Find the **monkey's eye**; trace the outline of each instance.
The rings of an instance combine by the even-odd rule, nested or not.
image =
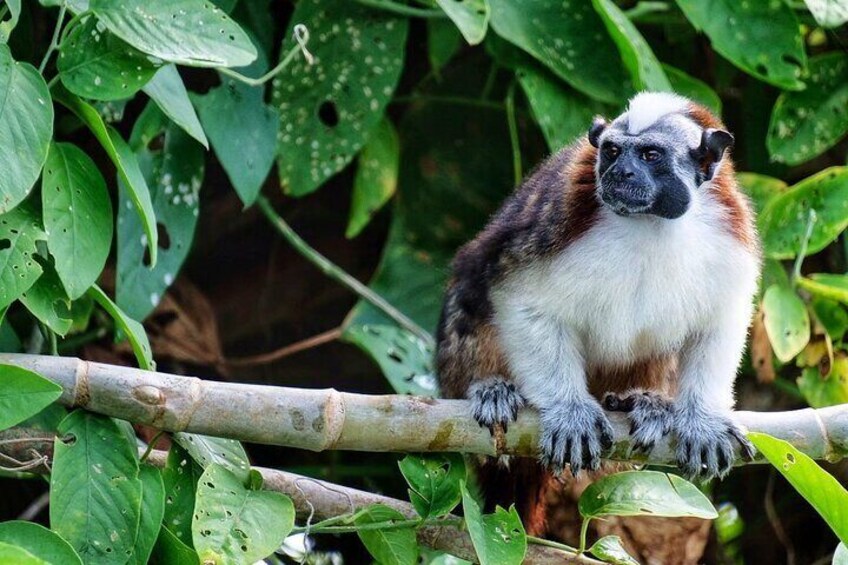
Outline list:
[[[643,160],[647,162],[655,162],[659,160],[662,156],[661,152],[655,149],[647,149],[642,151],[640,155]]]
[[[607,144],[609,145],[605,145],[604,150],[606,156],[612,159],[616,159],[620,154],[621,150],[617,145],[611,144]]]

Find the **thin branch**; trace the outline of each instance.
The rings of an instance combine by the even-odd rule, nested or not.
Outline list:
[[[38,68],[38,72],[43,74],[45,68],[50,57],[59,46],[59,39],[67,9],[65,4],[63,3],[59,11],[56,24],[50,44]]]
[[[365,6],[381,10],[398,15],[409,17],[430,18],[447,18],[445,12],[439,9],[430,9],[418,8],[402,4],[388,0],[354,0],[358,3]]]
[[[222,360],[222,364],[233,367],[261,365],[273,362],[283,358],[336,340],[340,338],[342,334],[342,327],[335,328],[311,337],[266,353],[246,357],[232,358],[226,358]]]
[[[801,268],[807,252],[809,241],[812,235],[813,228],[817,220],[817,216],[815,210],[811,208],[809,211],[806,229],[798,254],[794,263],[791,279],[792,287],[796,286],[801,274]]]
[[[307,49],[307,44],[309,40],[309,33],[306,27],[302,24],[298,24],[294,26],[293,32],[296,43],[288,52],[281,62],[265,74],[258,78],[252,78],[225,67],[217,68],[220,73],[251,86],[260,86],[272,79],[285,69],[299,52],[302,53],[308,64],[311,65],[315,62],[312,55]]]

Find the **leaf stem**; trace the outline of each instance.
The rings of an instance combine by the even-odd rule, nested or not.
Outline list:
[[[260,195],[257,202],[264,215],[290,245],[302,256],[319,268],[325,275],[341,284],[380,310],[400,326],[416,335],[429,346],[433,347],[433,339],[430,334],[372,290],[343,270],[306,243],[288,224],[282,217],[277,214],[266,197]]]
[[[510,85],[506,96],[505,103],[509,133],[513,159],[514,179],[515,186],[519,186],[523,178],[521,154],[515,112],[515,95],[516,83],[514,80]]]
[[[809,243],[814,225],[817,220],[817,215],[814,209],[811,208],[809,211],[807,224],[804,236],[801,242],[801,246],[793,267],[791,278],[791,286],[795,288],[800,277],[802,264],[806,255]]]
[[[309,65],[314,64],[314,59],[311,53],[307,50],[306,46],[309,40],[309,33],[307,27],[301,24],[294,25],[293,32],[296,44],[289,51],[279,64],[265,74],[258,78],[251,78],[228,68],[222,67],[217,69],[220,73],[251,86],[261,86],[273,78],[286,68],[294,59],[299,52],[303,53],[304,57]]]
[[[591,518],[585,517],[581,526],[580,539],[580,546],[578,550],[578,554],[583,554],[586,549],[588,528]]]
[[[578,549],[568,545],[550,540],[534,536],[526,535],[528,542],[533,544],[551,547],[565,551],[573,553],[579,553]]]
[[[50,44],[39,66],[38,71],[43,74],[46,65],[54,51],[58,48],[59,44],[60,33],[61,31],[67,9],[64,3],[63,3],[58,14],[57,21]]]
[[[364,6],[379,9],[398,15],[410,17],[429,18],[446,18],[447,16],[441,9],[430,9],[418,8],[386,0],[354,0],[358,3]]]
[[[148,444],[146,449],[140,458],[140,462],[145,462],[148,458],[154,449],[156,444],[162,435],[163,436],[166,432],[163,430],[159,430],[154,436]]]

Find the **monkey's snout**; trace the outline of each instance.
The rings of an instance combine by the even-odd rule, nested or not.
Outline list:
[[[601,196],[604,203],[608,205],[615,213],[624,216],[635,214],[643,213],[649,210],[652,204],[651,200],[645,196],[648,191],[641,187],[635,186],[629,183],[623,183],[606,186],[602,192]]]

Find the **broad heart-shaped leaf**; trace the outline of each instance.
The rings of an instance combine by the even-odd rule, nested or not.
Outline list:
[[[614,565],[639,565],[639,562],[627,553],[623,546],[621,537],[613,535],[608,535],[599,539],[589,548],[588,552],[606,563],[610,563]]]
[[[191,247],[199,213],[199,193],[204,173],[204,153],[202,148],[179,128],[166,120],[154,106],[149,105],[137,122],[131,139],[134,146],[141,146],[136,153],[138,162],[151,193],[154,211],[158,220],[158,228],[164,233],[156,267],[146,265],[146,253],[150,247],[138,217],[132,210],[128,191],[121,185],[118,215],[116,295],[116,303],[133,319],[142,320],[157,306],[163,294],[175,279]],[[151,132],[164,133],[164,143],[161,148],[151,149],[141,143],[140,139]],[[157,127],[148,129],[154,123]]]
[[[53,130],[53,108],[49,91],[40,73],[31,65],[14,61],[7,45],[0,43],[0,172],[0,214],[7,212],[24,200],[37,180],[46,157]]]
[[[198,480],[204,469],[177,443],[173,443],[169,451],[166,466],[163,472],[166,499],[166,503],[163,523],[177,539],[186,544],[190,545],[192,541],[191,532],[192,515],[194,510],[195,500],[195,492]]]
[[[140,169],[135,155],[117,131],[105,124],[96,109],[58,85],[53,88],[54,98],[74,113],[94,134],[116,167],[120,179],[128,189],[132,202],[141,218],[150,248],[150,265],[155,266],[157,261],[158,235],[155,216],[148,188]]]
[[[460,454],[443,453],[426,455],[408,455],[399,462],[400,469],[410,487],[409,493],[411,502],[420,516],[424,518],[441,516],[450,512],[461,500],[460,482],[466,479],[466,472],[463,458]]]
[[[0,523],[0,542],[10,544],[24,549],[33,555],[52,565],[83,565],[81,560],[71,545],[57,534],[39,524],[25,521],[8,521]]]
[[[250,86],[222,76],[222,85],[212,89],[205,95],[192,97],[202,123],[217,157],[245,207],[254,203],[272,167],[276,153],[277,135],[279,116],[276,109],[264,103],[263,89]]]
[[[166,65],[157,72],[150,82],[145,85],[143,90],[170,119],[201,144],[208,149],[208,140],[202,128],[181,77],[175,65]]]
[[[161,527],[165,506],[165,494],[162,475],[159,469],[147,464],[141,464],[139,471],[139,478],[142,484],[142,494],[139,524],[134,546],[128,564],[146,565],[149,559]]]
[[[401,528],[357,530],[358,536],[378,564],[383,565],[415,565],[418,561],[419,550],[414,527]],[[368,508],[362,513],[358,515],[355,521],[356,525],[362,525],[392,521],[402,521],[408,519],[397,510],[384,505],[377,504]]]
[[[831,475],[824,470],[813,460],[787,442],[762,433],[749,432],[747,436],[755,446],[766,458],[813,507],[833,530],[842,543],[848,543],[848,491]]]
[[[94,162],[80,148],[68,143],[55,143],[51,146],[42,176],[42,206],[48,249],[55,259],[56,270],[70,299],[78,299],[99,278],[108,257],[113,233],[112,204],[103,177]]]
[[[809,62],[809,76],[806,80],[807,88],[799,92],[783,92],[776,101],[772,113],[766,142],[771,159],[793,165],[804,162],[820,154],[837,143],[848,131],[848,56],[843,52],[832,52],[811,58]]]
[[[527,546],[526,534],[517,511],[513,505],[508,511],[498,506],[493,514],[483,515],[476,501],[468,491],[465,481],[461,481],[460,485],[462,496],[464,517],[466,525],[478,558],[481,565],[517,565],[523,562]]]
[[[813,15],[817,23],[823,27],[829,27],[827,28],[837,27],[848,21],[848,5],[842,0],[805,0],[806,5]]]
[[[42,274],[43,268],[34,258],[37,252],[36,242],[45,240],[46,236],[41,228],[39,219],[27,202],[0,216],[0,308],[4,308],[32,286]]]
[[[139,470],[135,445],[130,445],[116,423],[110,418],[76,409],[59,426],[50,485],[50,528],[71,544],[86,563],[125,564],[133,549],[139,525],[143,483],[138,479]]]
[[[9,13],[9,18],[0,21],[0,43],[7,43],[10,35],[16,26],[20,17],[21,7],[21,0],[6,0],[4,4],[8,7]]]
[[[394,194],[397,186],[400,151],[397,133],[389,120],[384,118],[374,132],[359,156],[351,203],[350,217],[345,237],[351,238],[356,236],[368,223],[373,216]]]
[[[247,65],[256,58],[257,52],[247,35],[226,13],[213,4],[200,0],[91,0],[90,8],[110,31],[141,51],[167,61],[189,66],[212,67],[237,67]]]
[[[99,100],[114,100],[130,98],[152,78],[159,66],[156,62],[151,61],[150,57],[131,46],[115,35],[106,30],[105,26],[93,16],[85,16],[81,23],[72,28],[66,39],[62,42],[57,64],[60,79],[66,88],[73,93],[84,98]]]
[[[152,358],[152,353],[148,339],[143,327],[139,322],[126,315],[97,285],[93,285],[86,293],[94,300],[111,316],[120,330],[129,341],[140,367],[146,370],[155,370],[155,364]]]
[[[21,295],[20,300],[26,307],[38,320],[46,325],[54,332],[62,336],[66,335],[71,328],[72,322],[70,309],[71,303],[53,266],[46,263],[43,267],[43,273],[31,287]]]
[[[707,84],[670,65],[662,64],[662,68],[674,92],[688,98],[705,106],[717,115],[721,115],[722,102],[717,93]]]
[[[715,50],[745,72],[766,82],[785,89],[798,90],[804,87],[800,78],[806,66],[806,56],[798,21],[792,9],[785,2],[773,1],[742,2],[735,0],[676,0],[679,6],[692,24],[708,36]]]
[[[0,365],[0,430],[8,428],[36,414],[60,397],[62,393],[62,387],[31,371],[12,365]]]
[[[294,526],[294,508],[290,499],[279,493],[267,491],[252,491],[244,487],[242,481],[224,467],[214,464],[208,466],[199,480],[192,529],[194,544],[202,563],[237,564],[251,564],[273,553],[279,546]]]
[[[601,17],[610,35],[615,42],[621,55],[623,63],[628,70],[636,90],[672,91],[672,86],[663,69],[647,42],[636,27],[612,0],[591,0],[596,11]]]
[[[195,461],[205,469],[212,465],[217,465],[223,467],[231,472],[244,484],[248,483],[250,467],[246,452],[241,444],[235,440],[181,432],[172,434],[172,439],[185,450],[191,457]]]
[[[809,316],[805,304],[791,288],[779,285],[771,285],[764,294],[762,307],[764,315],[764,325],[775,354],[780,361],[785,363],[791,360],[808,344],[810,336],[810,327]]]
[[[784,181],[768,176],[755,173],[745,172],[737,173],[737,179],[742,189],[750,198],[757,216],[772,199],[787,191],[789,187]]]
[[[841,404],[848,403],[848,359],[843,351],[838,351],[834,356],[833,363],[827,376],[821,375],[818,367],[808,367],[804,369],[801,376],[796,379],[797,386],[809,405],[814,408],[819,408]]]
[[[300,55],[273,81],[272,102],[279,109],[278,164],[281,186],[289,195],[302,196],[312,192],[349,163],[366,141],[371,131],[377,126],[392,95],[403,67],[403,56],[408,26],[408,20],[346,0],[304,0],[297,3],[291,22],[307,22],[311,38],[309,48],[316,60],[312,66]],[[281,51],[283,55],[295,45],[290,27]]]
[[[809,275],[809,278],[804,277],[798,278],[798,284],[804,289],[817,296],[838,301],[848,305],[848,275],[827,273],[817,273]]]
[[[627,471],[606,476],[591,484],[582,494],[578,503],[579,513],[585,518],[597,518],[607,516],[695,517],[712,520],[718,516],[712,504],[697,487],[676,475],[653,471]]]
[[[491,8],[491,26],[498,35],[528,52],[577,90],[597,100],[614,104],[621,103],[632,88],[625,69],[601,19],[588,2],[563,3],[544,0],[489,0]]]
[[[467,42],[473,46],[483,41],[487,31],[490,14],[488,0],[470,0],[457,2],[456,0],[436,0],[439,5],[458,28]]]
[[[815,212],[815,219],[807,249],[807,256],[816,253],[824,248],[848,227],[848,167],[831,167],[801,181],[780,195],[772,199],[765,207],[760,215],[758,222],[766,256],[773,259],[792,259],[799,252],[805,235],[811,211]]]
[[[156,542],[152,556],[152,562],[155,563],[173,565],[197,565],[200,561],[198,555],[192,548],[181,541],[164,525],[160,531],[159,537]]]
[[[20,547],[3,542],[0,542],[0,562],[18,565],[50,565],[49,563],[36,557],[26,550]]]

